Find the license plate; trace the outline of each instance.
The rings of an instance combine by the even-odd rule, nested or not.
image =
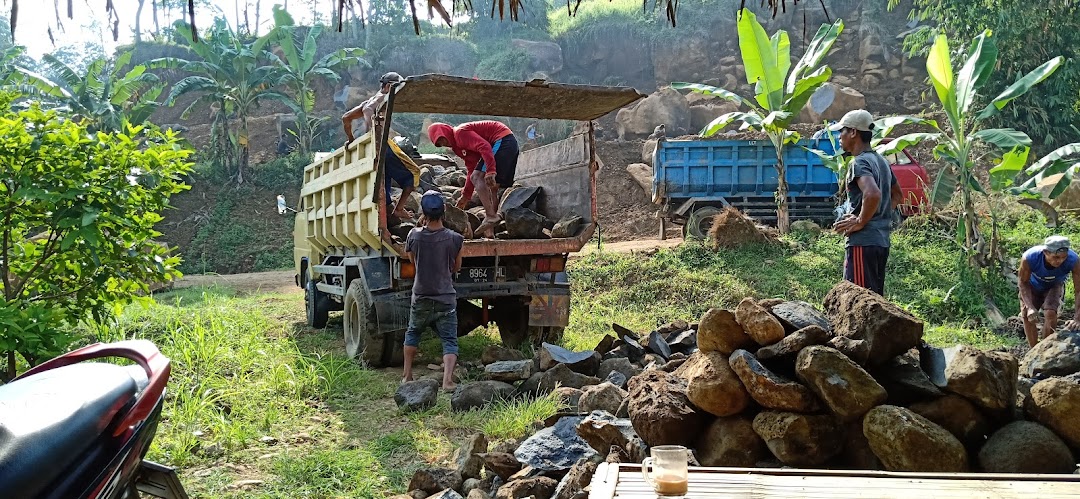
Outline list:
[[[466,283],[475,283],[494,282],[500,278],[505,278],[505,267],[474,267],[470,268],[462,268],[458,277],[457,282]]]

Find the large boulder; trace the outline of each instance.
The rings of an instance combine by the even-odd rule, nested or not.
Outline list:
[[[630,420],[625,418],[619,418],[606,411],[593,411],[577,425],[577,432],[595,451],[606,453],[614,446],[628,450],[644,450],[644,444],[635,431]]]
[[[860,418],[873,407],[884,402],[888,396],[885,389],[861,367],[835,349],[822,346],[811,346],[802,350],[798,355],[796,363],[797,376],[804,383],[822,400],[837,417],[844,421],[850,421]]]
[[[653,194],[653,167],[644,163],[632,163],[626,166],[626,171],[634,181],[644,192],[647,197],[651,199]]]
[[[621,374],[628,380],[641,372],[640,368],[633,365],[631,361],[623,356],[602,361],[596,377],[607,380],[611,372],[617,372]]]
[[[1032,473],[1036,474],[1073,473],[1076,469],[1076,461],[1067,445],[1050,430],[1034,422],[1016,421],[1005,426],[993,434],[978,453],[978,462],[982,471],[992,473]]]
[[[551,499],[584,499],[589,493],[585,491],[590,485],[599,463],[591,461],[586,461],[575,464],[559,483]]]
[[[498,345],[488,345],[483,351],[481,357],[482,364],[486,365],[500,361],[507,361],[526,360],[525,354],[518,350],[505,347]]]
[[[522,464],[513,454],[504,452],[489,452],[483,454],[484,464],[484,468],[489,472],[504,481],[522,469]]]
[[[437,468],[425,467],[417,470],[410,481],[408,490],[421,490],[429,494],[434,494],[447,489],[451,489],[455,490],[460,489],[463,483],[463,479],[461,475],[458,471],[448,468]]]
[[[874,368],[872,374],[889,394],[889,403],[893,405],[905,405],[929,398],[940,397],[943,393],[929,378],[920,363],[918,350],[913,349],[905,354],[895,357],[888,362]]]
[[[599,368],[601,355],[593,349],[579,352],[573,352],[560,346],[544,342],[539,351],[540,370],[546,371],[558,364],[564,364],[572,371],[589,376],[595,376]]]
[[[880,459],[885,468],[890,471],[935,472],[968,472],[968,454],[962,443],[950,432],[908,409],[895,406],[883,405],[871,409],[863,419],[863,430],[875,455]]]
[[[479,479],[484,463],[482,454],[487,452],[488,446],[488,442],[486,436],[481,433],[472,436],[459,448],[455,452],[453,460],[457,467],[458,471],[464,479],[470,478]]]
[[[658,147],[659,139],[647,139],[643,142],[642,151],[642,162],[651,169],[654,165],[654,155]]]
[[[437,401],[438,392],[440,388],[440,382],[434,379],[422,379],[420,380],[403,383],[399,386],[395,394],[394,398],[397,405],[402,411],[407,412],[422,411],[434,407]]]
[[[515,480],[505,484],[499,488],[495,495],[495,499],[526,499],[531,497],[540,498],[538,497],[549,498],[553,495],[558,483],[555,479],[545,476],[538,476],[536,477]]]
[[[554,42],[534,41],[519,39],[511,39],[511,46],[525,53],[528,59],[528,63],[527,68],[529,73],[540,72],[550,75],[556,74],[563,69],[563,56],[561,46]]]
[[[515,393],[515,387],[507,383],[498,381],[480,381],[459,385],[451,397],[451,406],[454,411],[467,411],[473,409],[482,408],[496,401],[510,398]]]
[[[514,453],[514,457],[522,464],[543,471],[554,471],[569,470],[579,459],[591,457],[597,453],[586,441],[579,436],[576,429],[583,417],[568,416],[560,419],[554,426],[540,430],[521,443]]]
[[[446,227],[460,234],[465,235],[471,233],[471,224],[468,215],[462,210],[458,208],[451,203],[446,203],[445,208],[443,221]]]
[[[770,310],[780,321],[790,333],[814,325],[831,332],[832,328],[827,317],[812,305],[803,301],[787,301],[771,306]]]
[[[822,465],[841,452],[843,444],[843,429],[832,416],[822,415],[809,415],[786,412],[765,411],[758,414],[753,420],[753,429],[764,441],[773,455],[786,465],[801,467],[810,467]]]
[[[856,89],[827,82],[823,85],[812,95],[800,117],[801,121],[818,124],[824,121],[837,121],[846,113],[853,110],[866,108],[866,100],[864,95]]]
[[[696,440],[706,422],[706,417],[693,408],[687,395],[687,381],[676,375],[657,370],[650,370],[632,378],[628,382],[629,390],[628,403],[630,419],[636,432],[649,446],[672,444],[690,446]]]
[[[783,325],[767,310],[757,304],[753,298],[746,297],[740,302],[735,311],[736,320],[751,338],[760,345],[767,346],[778,342],[784,338],[785,332]]]
[[[821,406],[816,397],[809,388],[795,381],[787,379],[774,373],[762,364],[748,351],[739,349],[733,352],[729,359],[729,364],[755,402],[768,409],[791,412],[810,413],[820,410]]]
[[[579,411],[589,413],[598,410],[606,411],[615,414],[628,395],[626,391],[609,382],[605,382],[598,385],[587,386],[582,390],[582,394],[578,402]]]
[[[1052,378],[1038,382],[1031,389],[1031,397],[1028,402],[1027,410],[1034,420],[1047,426],[1074,448],[1080,448],[1080,426],[1076,420],[1080,410],[1080,380],[1076,374],[1063,378]]]
[[[796,355],[804,348],[814,345],[822,345],[829,341],[832,337],[832,333],[816,325],[812,325],[802,328],[791,334],[786,336],[778,342],[774,344],[760,348],[755,355],[759,360],[765,360],[777,357],[792,357]]]
[[[738,105],[727,101],[716,101],[694,105],[690,106],[690,128],[692,133],[698,133],[718,117],[728,113],[738,111]]]
[[[1011,411],[1015,403],[1018,372],[1018,364],[1016,358],[1011,354],[1003,352],[984,351],[965,345],[944,349],[926,349],[927,355],[922,360],[923,367],[929,371],[931,380],[944,390],[963,396],[982,408],[997,413],[1004,411]]]
[[[619,110],[616,116],[616,130],[619,140],[629,140],[645,138],[651,134],[657,126],[663,124],[670,136],[677,136],[687,133],[690,129],[690,110],[688,102],[680,93],[669,87],[665,87],[633,105]]]
[[[986,438],[993,429],[989,420],[970,402],[966,399],[957,395],[951,394],[934,399],[913,404],[908,409],[944,428],[955,436],[961,441],[972,448],[977,448]]]
[[[728,355],[740,348],[748,348],[755,343],[737,321],[735,314],[727,310],[713,308],[705,312],[699,321],[698,334],[698,348],[703,351],[710,352],[717,352]]]
[[[506,230],[510,239],[544,239],[548,238],[543,231],[548,221],[546,217],[534,211],[527,208],[515,208],[505,211],[503,215],[506,226]]]
[[[740,380],[730,366],[726,355],[716,352],[707,352],[697,351],[690,358],[673,373],[687,380],[687,397],[697,407],[716,416],[729,416],[742,412],[748,405],[750,397]]]
[[[530,360],[518,360],[516,361],[502,361],[494,362],[485,366],[485,377],[490,380],[501,381],[511,383],[527,379],[533,375],[534,362]]]
[[[539,381],[538,391],[541,393],[549,393],[559,386],[565,386],[575,388],[582,388],[589,385],[594,385],[600,382],[598,378],[574,372],[566,364],[557,364],[556,366],[544,372]]]
[[[754,431],[752,418],[740,415],[718,418],[711,423],[697,441],[696,448],[696,457],[702,466],[754,467],[756,463],[768,456],[768,450],[762,438]]]
[[[868,362],[873,365],[882,364],[921,343],[924,326],[922,322],[874,292],[847,281],[841,281],[831,289],[824,301],[825,308],[832,324],[834,335],[865,342],[868,349]]]
[[[1066,376],[1080,372],[1080,331],[1063,331],[1051,335],[1042,340],[1025,354],[1020,364],[1020,374],[1026,377],[1041,379],[1052,376]]]

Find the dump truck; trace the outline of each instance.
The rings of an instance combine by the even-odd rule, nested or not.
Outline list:
[[[455,281],[459,336],[491,323],[496,324],[504,344],[515,347],[527,341],[557,341],[570,320],[570,281],[564,269],[569,253],[578,251],[591,239],[597,227],[596,180],[598,167],[592,121],[645,96],[632,88],[560,84],[537,80],[526,82],[491,81],[440,75],[410,76],[391,90],[383,119],[369,131],[345,146],[319,158],[305,168],[294,228],[296,284],[304,289],[308,325],[323,329],[331,311],[342,311],[346,353],[373,366],[399,365],[403,358],[403,339],[408,323],[414,265],[409,261],[402,242],[390,234],[383,183],[384,169],[383,145],[390,137],[395,116],[412,113],[570,120],[582,122],[568,138],[520,153],[515,184],[541,188],[534,209],[553,221],[572,214],[583,218],[580,230],[572,237],[536,239],[468,239],[463,246],[463,266]]]
[[[777,187],[776,154],[773,146],[768,140],[660,140],[653,157],[652,201],[660,206],[661,238],[665,237],[667,223],[682,224],[684,237],[703,239],[712,225],[712,218],[726,206],[733,206],[763,223],[776,224],[776,206],[774,194]],[[823,224],[831,224],[839,201],[839,185],[836,173],[824,165],[822,159],[806,149],[816,149],[832,153],[833,147],[827,139],[805,139],[786,148],[784,156],[789,194],[789,215],[791,220],[810,220]],[[902,215],[913,215],[927,201],[924,187],[929,182],[926,170],[905,151],[887,157],[904,195],[900,208]]]

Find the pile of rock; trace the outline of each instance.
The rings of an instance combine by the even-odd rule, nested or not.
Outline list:
[[[495,229],[497,239],[542,239],[576,237],[583,225],[583,218],[573,213],[567,215],[557,222],[553,222],[538,211],[544,194],[541,187],[525,187],[516,185],[502,191],[498,210],[504,218]],[[423,192],[434,190],[442,193],[446,201],[444,223],[448,228],[468,237],[472,236],[485,218],[485,212],[476,194],[464,210],[457,208],[465,181],[465,169],[436,165],[424,165],[421,169],[420,184],[406,203],[406,209],[420,214],[420,198]],[[393,219],[389,230],[396,242],[403,243],[407,235],[416,225],[415,221]]]
[[[451,400],[455,410],[466,410],[501,398],[556,392],[569,408],[543,422],[543,428],[520,443],[505,444],[490,452],[471,444],[464,446],[457,470],[422,470],[409,488],[416,489],[431,473],[458,474],[462,480],[439,483],[412,495],[441,494],[436,497],[503,498],[586,498],[592,472],[599,462],[641,462],[649,446],[677,444],[693,448],[695,465],[743,467],[800,467],[930,472],[1071,473],[1076,469],[1074,451],[1080,450],[1080,427],[1074,420],[1080,406],[1080,332],[1060,333],[1045,340],[1020,362],[1010,353],[959,346],[942,350],[922,343],[923,323],[882,297],[845,281],[834,287],[824,301],[824,314],[806,302],[744,299],[734,310],[710,309],[694,324],[678,321],[641,336],[618,326],[591,351],[573,352],[546,343],[532,360],[515,351],[491,346],[482,359],[489,380],[462,386]]]

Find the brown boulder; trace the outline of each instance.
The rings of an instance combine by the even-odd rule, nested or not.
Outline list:
[[[470,437],[460,448],[456,450],[453,460],[457,466],[458,471],[464,479],[473,478],[480,478],[480,473],[482,470],[484,462],[480,455],[487,452],[488,444],[486,436],[481,432]]]
[[[871,448],[863,430],[863,420],[857,420],[848,424],[845,429],[845,435],[844,448],[840,457],[842,464],[850,469],[873,470],[878,470],[882,469],[882,464]]]
[[[700,433],[706,422],[705,416],[694,409],[687,395],[687,381],[676,375],[657,370],[651,370],[628,380],[629,394],[628,398],[629,416],[635,430],[645,443],[650,446],[670,444],[691,445]]]
[[[531,497],[544,498],[549,498],[553,495],[558,483],[555,479],[544,476],[537,476],[539,477],[528,478],[511,481],[500,487],[496,493],[495,499],[522,499]]]
[[[738,106],[733,103],[725,101],[714,101],[707,103],[692,105],[690,108],[690,131],[694,133],[698,133],[713,121],[722,115],[732,112],[738,111]]]
[[[481,357],[482,364],[486,365],[501,361],[517,361],[526,359],[525,355],[520,350],[508,348],[498,345],[489,345],[483,350]]]
[[[827,342],[832,338],[832,334],[819,326],[815,325],[811,325],[803,328],[785,337],[777,343],[757,349],[756,357],[761,360],[765,360],[776,357],[791,356],[795,356],[804,348],[814,345],[821,345]]]
[[[766,408],[781,411],[808,413],[818,411],[821,407],[815,395],[805,386],[795,381],[789,380],[772,372],[758,361],[752,354],[745,350],[736,350],[729,358],[730,366],[742,382],[753,399],[759,404]]]
[[[962,396],[984,409],[998,413],[1010,411],[1015,403],[1018,372],[1018,364],[1014,355],[1003,352],[990,352],[964,345],[960,345],[953,348],[938,350],[942,355],[935,355],[932,362],[923,362],[923,366],[930,363],[931,379],[944,380],[944,384],[938,385],[945,390]],[[940,372],[944,364],[944,373]]]
[[[978,453],[978,461],[982,471],[992,473],[1025,473],[1032,474],[1073,473],[1076,469],[1076,461],[1067,445],[1050,430],[1034,422],[1018,421],[1005,426],[993,434]]]
[[[650,135],[658,125],[665,124],[669,136],[677,136],[687,133],[690,129],[690,111],[688,101],[677,91],[667,87],[661,89],[631,106],[620,109],[616,115],[616,130],[619,140],[630,140],[644,138]]]
[[[993,429],[989,420],[970,402],[966,399],[957,395],[950,394],[936,399],[912,404],[908,409],[944,428],[968,446],[975,448],[982,444]]]
[[[968,468],[968,456],[963,444],[948,431],[908,409],[895,406],[883,405],[871,409],[863,419],[863,430],[875,455],[880,459],[885,468],[890,471],[935,472],[966,472]]]
[[[743,411],[748,405],[750,398],[746,390],[730,366],[726,356],[717,352],[707,352],[697,351],[678,368],[674,371],[674,375],[684,378],[687,382],[687,397],[697,407],[716,416],[729,416]]]
[[[1051,335],[1042,340],[1025,354],[1020,365],[1020,373],[1026,377],[1033,378],[1042,378],[1052,376],[1066,376],[1080,372],[1080,331],[1063,331]]]
[[[809,415],[786,412],[765,411],[758,414],[753,420],[753,429],[765,442],[771,452],[783,463],[792,466],[809,467],[820,466],[841,452],[844,434],[843,429],[832,416],[822,415]]]
[[[1080,448],[1080,427],[1075,420],[1080,412],[1080,383],[1075,375],[1064,378],[1052,378],[1038,382],[1032,388],[1027,410],[1033,419],[1048,427],[1074,448]]]
[[[613,414],[617,412],[620,406],[628,395],[626,391],[616,386],[609,382],[605,382],[598,385],[587,386],[582,390],[582,394],[579,400],[578,406],[581,412],[588,413],[597,410],[601,410],[609,412]]]
[[[741,301],[735,311],[736,320],[751,338],[760,345],[767,346],[778,342],[784,338],[785,332],[783,325],[767,310],[756,303],[754,299],[747,297]]]
[[[738,323],[735,314],[726,310],[713,308],[708,310],[700,319],[698,330],[698,349],[708,352],[713,351],[728,355],[739,348],[748,348],[755,343]]]
[[[522,465],[513,454],[504,452],[489,452],[489,453],[480,454],[484,461],[484,468],[493,473],[503,480],[507,480],[510,476],[516,473],[522,469]]]
[[[921,367],[918,350],[914,349],[904,354],[896,357],[884,364],[875,367],[871,373],[888,392],[890,405],[907,405],[911,403],[942,396],[941,390],[933,384]]]
[[[447,468],[421,468],[415,472],[408,486],[408,490],[421,490],[429,494],[434,494],[446,489],[451,489],[455,490],[460,489],[463,483],[463,479],[461,475],[458,471]]]
[[[874,292],[847,281],[842,281],[831,289],[824,301],[824,305],[836,336],[865,341],[867,350],[867,362],[872,365],[880,365],[921,343],[924,326],[922,322]]]
[[[576,433],[589,444],[595,450],[600,453],[608,453],[612,446],[632,451],[632,447],[643,447],[640,438],[636,433],[629,419],[615,417],[610,413],[603,411],[593,411],[576,426]]]
[[[859,418],[873,407],[884,402],[888,396],[883,387],[861,367],[835,349],[822,346],[811,346],[802,350],[798,355],[796,363],[796,371],[799,378],[806,385],[843,421],[851,421]]]
[[[747,416],[735,416],[718,418],[710,424],[698,440],[696,446],[696,457],[702,466],[753,467],[761,460],[768,456],[768,450],[764,442],[758,434],[754,431],[752,419]]]

